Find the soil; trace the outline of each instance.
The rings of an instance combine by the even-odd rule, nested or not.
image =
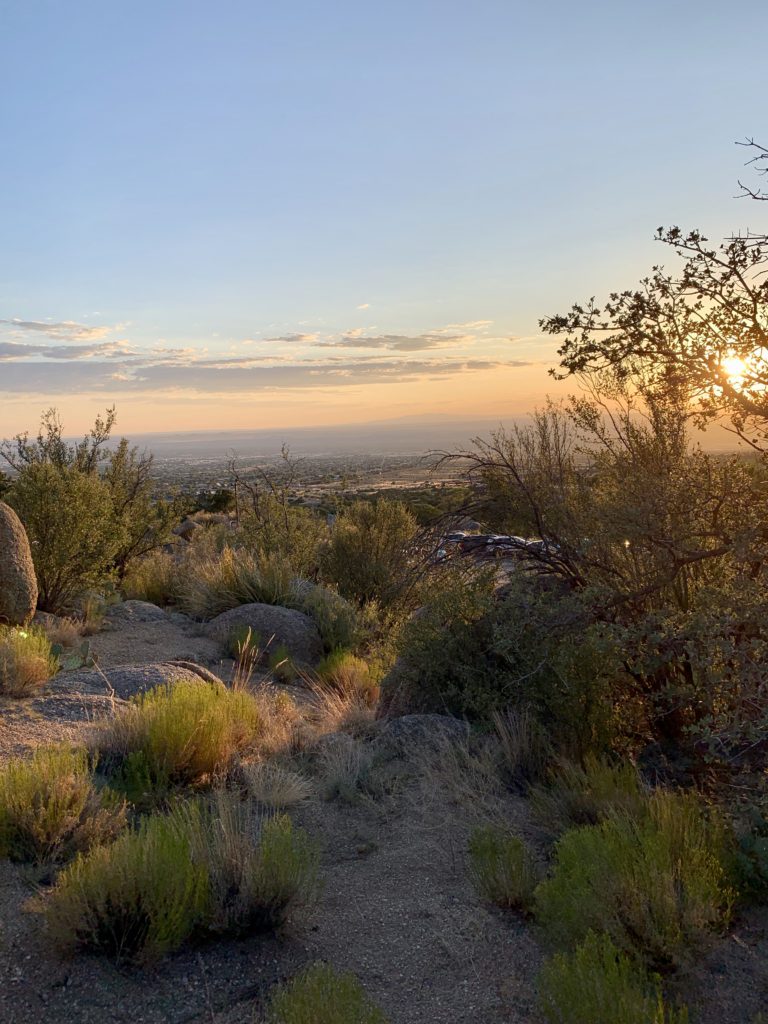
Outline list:
[[[0,861],[0,1020],[5,1024],[129,1024],[258,1024],[268,990],[306,964],[321,959],[354,972],[393,1024],[541,1024],[536,1011],[535,979],[545,952],[534,928],[519,917],[484,905],[468,882],[464,850],[471,824],[465,811],[437,788],[425,799],[423,782],[405,773],[406,783],[381,798],[363,798],[350,804],[312,799],[291,813],[296,821],[322,842],[324,891],[317,908],[280,937],[262,936],[216,942],[171,956],[151,970],[123,970],[93,956],[61,957],[49,942],[40,916],[28,907],[33,891],[31,875],[22,868]],[[768,914],[754,909],[675,982],[675,989],[689,1001],[692,1024],[752,1024],[768,1006]],[[64,679],[47,694],[30,700],[0,702],[0,758],[43,743],[80,736],[94,716],[108,712],[107,695],[69,693]],[[92,637],[92,646],[101,667],[178,659],[198,661],[216,671],[221,653],[189,623],[170,618],[162,621],[126,623]],[[530,830],[526,801],[510,796],[504,813],[524,836]]]

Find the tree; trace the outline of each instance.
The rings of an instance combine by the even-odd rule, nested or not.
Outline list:
[[[768,446],[768,246],[765,235],[750,233],[713,245],[698,230],[685,233],[678,227],[659,228],[655,237],[674,252],[681,264],[674,273],[657,264],[636,289],[613,292],[601,307],[594,300],[574,305],[568,313],[546,317],[539,322],[545,332],[564,339],[558,351],[562,368],[554,376],[592,378],[606,371],[617,381],[643,379],[646,392],[673,388],[683,395],[700,426],[725,415],[737,435],[760,452]],[[747,189],[745,193],[758,200],[768,198],[764,192]],[[768,155],[760,146],[756,160],[763,161]]]

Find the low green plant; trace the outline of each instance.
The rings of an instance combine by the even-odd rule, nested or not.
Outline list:
[[[126,787],[133,798],[143,793],[157,796],[164,795],[170,787],[208,782],[219,772],[226,770],[235,754],[254,743],[260,733],[262,723],[258,700],[246,690],[233,691],[218,683],[201,682],[183,681],[158,687],[138,696],[98,731],[94,742],[102,757],[104,769]]]
[[[355,976],[349,972],[337,972],[329,964],[317,963],[307,968],[273,995],[269,1005],[268,1018],[269,1024],[387,1024],[383,1013],[370,999]]]
[[[733,869],[740,893],[743,898],[765,902],[768,898],[768,810],[753,805],[748,807],[737,827],[733,852]]]
[[[96,790],[86,751],[62,746],[36,749],[31,757],[12,759],[0,771],[0,855],[14,861],[38,864],[61,863],[76,853],[113,839],[125,825],[125,807],[109,790]]]
[[[649,978],[641,965],[617,949],[608,937],[590,932],[580,946],[572,953],[555,955],[544,965],[538,980],[540,1008],[548,1024],[658,1024],[687,1024],[688,1016],[686,1009],[676,1010],[665,1005],[658,977]]]
[[[351,649],[356,647],[361,633],[361,615],[356,607],[334,591],[326,587],[305,586],[300,592],[300,597],[296,607],[307,614],[314,620],[319,632],[326,652],[331,652],[338,649]]]
[[[342,694],[349,695],[356,694],[362,696],[371,704],[375,704],[379,695],[379,685],[367,662],[362,658],[342,649],[336,649],[326,656],[318,665],[317,674],[322,683]]]
[[[726,834],[715,814],[708,814],[695,795],[658,792],[649,799],[645,816],[639,819],[624,815],[612,817],[596,825],[569,830],[556,844],[553,874],[539,885],[535,894],[536,915],[552,939],[562,946],[571,946],[583,940],[589,931],[605,932],[623,953],[638,954],[659,970],[674,967],[729,920],[734,894],[728,881]]]
[[[535,786],[530,793],[532,809],[543,828],[551,835],[556,836],[575,826],[596,824],[610,816],[619,813],[637,816],[645,812],[647,796],[643,790],[636,768],[629,762],[613,764],[590,755],[586,757],[583,766],[566,762],[561,764],[553,774],[548,785]]]
[[[501,907],[527,912],[532,908],[533,894],[538,881],[538,873],[532,857],[522,840],[506,831],[493,825],[485,825],[474,828],[469,841],[470,876],[473,884],[482,897]]]
[[[44,630],[36,626],[22,627],[9,627],[0,625],[0,695],[14,697],[26,697],[38,692],[47,681],[59,670],[59,660],[53,653],[51,643]]]
[[[150,962],[179,947],[203,921],[209,903],[209,885],[206,867],[190,858],[190,841],[180,826],[180,816],[151,815],[110,845],[95,848],[89,854],[80,856],[61,873],[44,906],[49,932],[58,944],[69,951],[79,948],[109,956],[117,961]]]

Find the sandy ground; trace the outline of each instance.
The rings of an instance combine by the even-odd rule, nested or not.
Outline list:
[[[437,788],[426,796],[417,775],[393,795],[346,804],[313,798],[292,816],[321,842],[324,891],[319,905],[281,938],[257,936],[235,941],[220,941],[171,956],[151,971],[122,970],[91,956],[62,959],[48,942],[41,917],[25,908],[34,890],[28,872],[0,861],[0,1023],[5,1024],[258,1024],[267,990],[305,964],[320,959],[354,971],[394,1024],[541,1024],[535,1009],[535,978],[544,953],[535,930],[516,916],[483,905],[468,883],[465,853],[470,824],[465,812]],[[674,988],[691,1006],[691,1024],[758,1024],[762,1010],[768,1022],[768,912],[758,908],[739,918],[732,929],[675,981]],[[0,758],[65,738],[76,738],[94,717],[106,712],[107,695],[74,693],[62,677],[47,695],[24,701],[0,701]],[[195,660],[217,671],[221,652],[190,623],[169,619],[155,622],[123,623],[92,638],[93,650],[105,671],[118,664],[142,664],[174,658]],[[508,797],[506,812],[522,835],[529,830],[527,805],[521,798]]]

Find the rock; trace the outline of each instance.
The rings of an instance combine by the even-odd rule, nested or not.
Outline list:
[[[448,715],[432,714],[410,714],[390,719],[386,722],[376,738],[377,745],[384,746],[392,750],[405,753],[417,747],[422,748],[437,747],[446,740],[456,742],[466,740],[470,733],[469,723]]]
[[[191,541],[193,534],[197,531],[202,528],[200,524],[195,521],[190,519],[186,519],[177,526],[173,528],[172,533],[187,541]]]
[[[32,617],[35,611],[38,594],[37,584],[29,542],[25,529],[15,512],[5,502],[0,502],[0,622],[12,625],[26,625]]]
[[[217,677],[203,667],[190,662],[164,662],[141,665],[123,665],[101,670],[77,670],[60,673],[54,679],[51,688],[59,692],[86,694],[104,694],[113,691],[118,698],[126,699],[159,686],[182,682],[218,682]]]
[[[320,634],[313,620],[301,611],[260,603],[251,603],[234,608],[221,614],[209,622],[205,628],[208,635],[223,643],[227,641],[237,627],[249,627],[263,652],[265,661],[279,647],[284,646],[296,665],[314,667],[322,658],[323,650]]]
[[[106,616],[110,621],[141,622],[152,622],[166,619],[166,614],[163,609],[149,602],[138,600],[128,600],[111,606],[107,609]]]

